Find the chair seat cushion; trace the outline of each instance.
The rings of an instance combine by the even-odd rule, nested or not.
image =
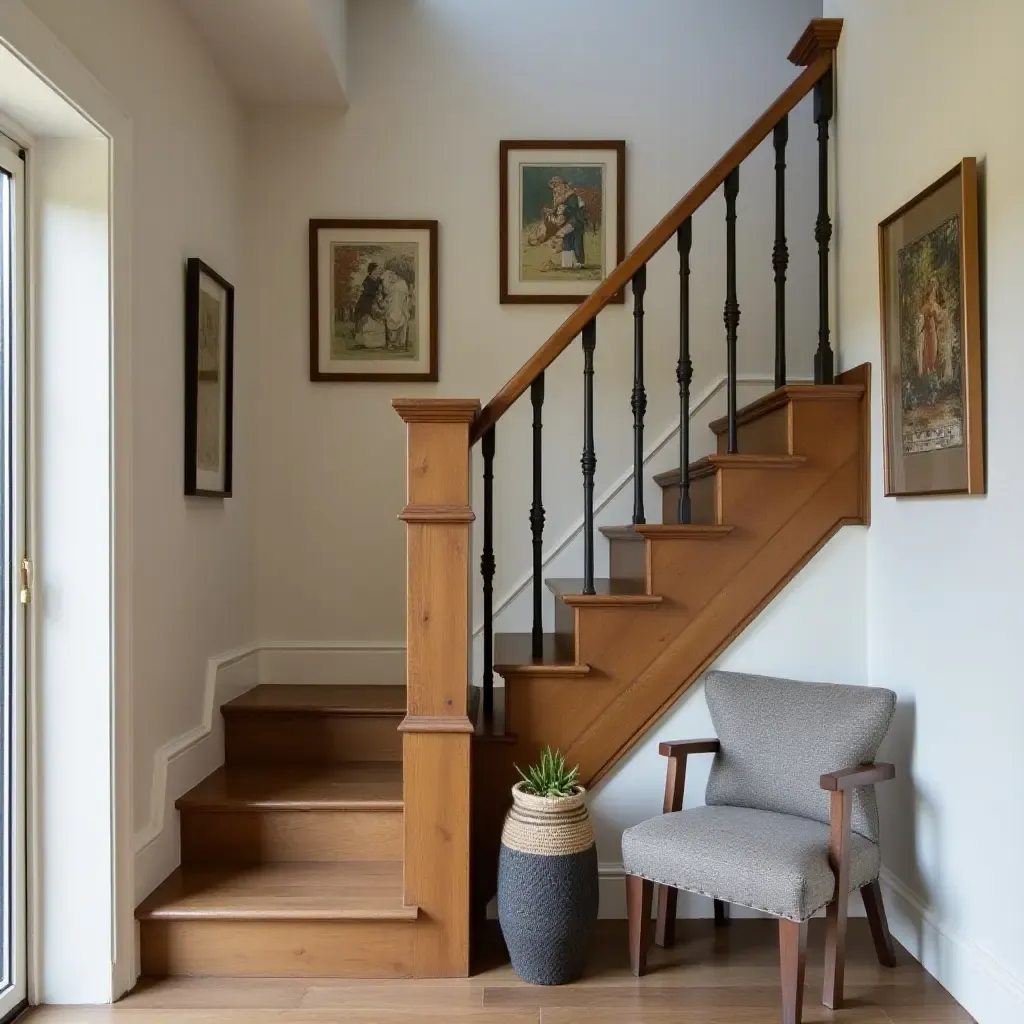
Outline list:
[[[801,922],[832,901],[836,882],[828,861],[829,826],[818,821],[781,813],[741,807],[713,806],[694,808],[649,819],[623,832],[622,848],[625,871],[653,881]],[[850,837],[850,888],[852,892],[878,877],[880,865],[879,846],[853,832]]]

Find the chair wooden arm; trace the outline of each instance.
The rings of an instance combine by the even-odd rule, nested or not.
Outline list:
[[[671,757],[684,757],[692,753],[717,753],[720,748],[720,741],[714,737],[710,739],[666,741],[659,744],[659,752],[662,756]]]
[[[717,738],[685,741],[667,741],[659,744],[659,753],[669,759],[667,769],[663,809],[663,813],[669,813],[681,810],[682,807],[687,755],[699,753],[718,753],[721,744]]]
[[[825,790],[832,791],[845,791],[890,780],[895,777],[895,767],[890,763],[865,764],[835,772],[822,775],[820,779],[820,787]]]
[[[849,856],[853,797],[854,789],[895,778],[895,767],[888,762],[862,765],[823,775],[819,778],[821,788],[830,792],[830,827],[829,862],[835,876],[835,894],[826,911],[826,946],[825,979],[823,1000],[826,1006],[837,1010],[841,1001],[843,986],[847,908],[850,885]]]

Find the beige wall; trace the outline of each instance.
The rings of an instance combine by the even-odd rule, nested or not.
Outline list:
[[[291,112],[253,117],[246,154],[246,276],[254,304],[252,344],[258,361],[259,459],[257,590],[262,639],[401,640],[404,635],[404,536],[395,516],[404,503],[404,432],[389,403],[396,393],[489,398],[570,312],[572,308],[498,305],[498,141],[503,138],[626,138],[628,146],[628,242],[633,245],[714,162],[796,74],[784,57],[820,2],[792,0],[769,5],[748,0],[709,3],[636,0],[627,9],[612,0],[485,4],[474,1],[349,4],[349,112],[343,117]],[[436,386],[309,384],[306,225],[310,217],[414,217],[440,220],[440,381]],[[741,369],[771,373],[772,152],[769,143],[743,169],[739,199],[740,237]],[[576,345],[548,373],[545,419],[547,538],[561,538],[581,513],[581,356]],[[793,253],[790,317],[792,371],[808,373],[814,340],[814,163],[809,103],[793,116],[789,228]],[[600,317],[596,349],[598,494],[630,466],[631,315],[617,306]],[[718,195],[694,218],[694,392],[698,393],[724,370],[724,204]],[[529,563],[527,402],[502,421],[497,435],[498,597],[505,596]],[[648,286],[648,427],[652,440],[677,418],[677,258],[672,245],[651,267]]]
[[[132,525],[134,801],[136,824],[148,816],[154,753],[161,745],[201,722],[206,659],[254,638],[251,561],[252,446],[247,425],[252,408],[251,359],[247,336],[248,307],[239,250],[240,115],[237,106],[174,4],[161,0],[29,0],[28,4],[132,117],[134,130],[132,256]],[[236,340],[235,496],[225,502],[182,497],[183,379],[183,263],[188,256],[200,256],[235,284],[238,290]]]
[[[876,369],[872,487],[874,498],[868,541],[867,621],[871,683],[896,689],[901,703],[888,754],[898,759],[898,781],[884,788],[884,862],[900,885],[889,911],[898,936],[982,1024],[1024,1019],[1024,937],[1019,926],[1024,900],[1012,880],[1019,872],[1021,836],[1016,785],[1024,770],[1021,724],[1024,719],[1020,656],[1024,546],[1019,538],[1024,491],[1019,388],[1024,371],[1019,311],[1024,244],[1024,136],[1019,129],[1024,67],[1020,57],[1024,4],[998,0],[825,0],[825,14],[846,18],[839,55],[838,128],[839,328],[845,365],[871,359]],[[877,223],[967,155],[978,157],[981,169],[983,305],[986,328],[987,497],[883,498],[879,357]]]

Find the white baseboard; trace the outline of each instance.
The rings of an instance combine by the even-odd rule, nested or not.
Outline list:
[[[406,674],[406,643],[401,641],[264,641],[259,644],[259,681],[268,683],[404,685]]]
[[[148,819],[134,834],[136,903],[149,894],[179,863],[178,821],[173,802],[222,764],[224,755],[222,720],[217,712],[222,704],[255,685],[258,680],[258,645],[250,644],[209,659],[206,667],[201,721],[181,735],[163,744],[153,755]]]
[[[1024,1020],[1024,983],[976,943],[958,934],[926,907],[925,901],[888,870],[883,868],[880,879],[883,888],[889,925],[893,935],[951,994],[980,1024],[1006,1024]]]
[[[624,872],[622,862],[605,862],[599,864],[599,888],[600,896],[599,919],[626,919]],[[710,898],[691,893],[679,892],[677,904],[677,919],[701,919],[713,917],[713,902]],[[730,909],[730,917],[737,919],[758,919],[770,916],[748,908],[732,905]],[[849,916],[863,916],[864,910],[860,896],[856,894],[850,899]]]

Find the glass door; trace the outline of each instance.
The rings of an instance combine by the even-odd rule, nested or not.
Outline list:
[[[31,596],[31,565],[26,556],[25,521],[25,311],[27,290],[25,272],[25,167],[23,150],[0,133],[0,1022],[18,1011],[26,996],[26,920],[27,908],[25,814],[25,691],[26,615]]]

